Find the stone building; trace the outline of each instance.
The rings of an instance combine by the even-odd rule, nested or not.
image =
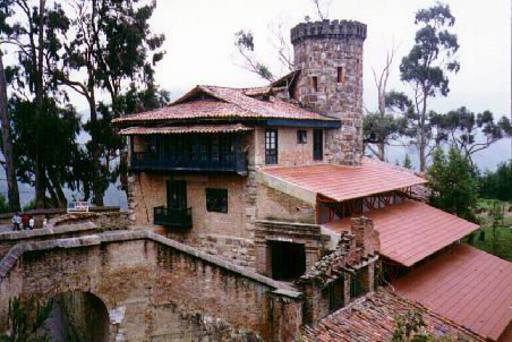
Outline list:
[[[425,184],[426,180],[407,170],[363,156],[362,120],[363,45],[366,37],[366,25],[352,21],[327,21],[301,23],[290,31],[295,54],[295,70],[267,86],[254,88],[233,88],[199,85],[166,107],[113,120],[120,134],[128,138],[130,167],[129,188],[129,212],[132,228],[156,232],[276,280],[290,282],[305,295],[302,309],[303,323],[313,325],[336,310],[350,306],[354,299],[374,290],[378,280],[399,281],[403,275],[412,276],[422,267],[454,251],[462,239],[477,229],[477,225],[436,209],[416,199],[414,188]],[[512,300],[503,301],[487,289],[473,294],[480,299],[485,297],[490,306],[474,310],[478,314],[492,307],[500,310],[499,325],[491,316],[476,325],[432,304],[432,308],[481,337],[497,341],[507,328],[511,330],[512,311],[506,308]],[[443,263],[446,273],[454,272],[460,265],[448,261]],[[404,290],[404,298],[414,297],[422,304],[423,297]],[[468,278],[469,286],[477,285],[477,278]],[[507,275],[512,274],[510,267],[504,265]],[[386,297],[383,302],[396,302]]]

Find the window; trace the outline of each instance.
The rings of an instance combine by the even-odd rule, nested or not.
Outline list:
[[[300,144],[306,144],[307,142],[307,131],[305,130],[298,130],[297,133],[297,143]]]
[[[227,189],[220,189],[206,188],[206,207],[208,212],[215,212],[228,213],[228,193]]]
[[[343,307],[344,305],[344,278],[342,274],[338,279],[334,280],[327,288],[329,299],[329,312],[333,312]]]
[[[319,129],[315,129],[313,133],[313,159],[316,160],[322,160],[323,158],[323,131]]]
[[[277,164],[278,162],[278,139],[277,130],[275,129],[269,129],[265,131],[265,163],[268,164]]]
[[[312,86],[315,92],[319,91],[318,90],[318,78],[315,76],[313,76],[312,79]]]
[[[337,82],[343,84],[345,82],[345,78],[346,76],[344,67],[337,67]]]

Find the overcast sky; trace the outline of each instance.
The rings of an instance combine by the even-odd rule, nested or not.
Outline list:
[[[165,49],[167,53],[164,59],[157,67],[156,79],[162,87],[171,91],[174,98],[196,84],[208,84],[245,87],[264,84],[262,80],[237,65],[237,54],[233,45],[234,33],[241,29],[249,29],[254,33],[256,49],[262,60],[270,65],[274,73],[285,73],[277,61],[277,56],[271,42],[271,24],[284,21],[287,32],[290,27],[302,21],[306,15],[316,16],[310,0],[157,0],[157,8],[152,21],[153,29],[166,35]],[[458,34],[460,47],[458,54],[461,65],[461,71],[450,79],[451,92],[448,98],[435,99],[431,104],[434,109],[443,111],[465,105],[475,112],[489,109],[498,115],[510,115],[511,81],[511,0],[449,0],[449,4],[456,21],[453,31]],[[419,9],[433,5],[434,1],[414,0],[332,0],[329,15],[331,19],[347,19],[358,20],[368,25],[368,37],[365,43],[364,62],[364,97],[366,108],[375,109],[375,89],[371,72],[372,68],[382,68],[387,50],[394,45],[398,47],[389,88],[406,91],[408,87],[400,82],[398,68],[401,58],[410,50],[417,28],[414,24],[414,14]]]

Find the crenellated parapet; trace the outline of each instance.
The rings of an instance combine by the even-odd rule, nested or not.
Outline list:
[[[296,44],[310,38],[325,38],[338,39],[355,38],[365,41],[367,34],[367,25],[357,21],[341,20],[324,20],[322,21],[301,23],[291,29],[291,40],[292,44]]]

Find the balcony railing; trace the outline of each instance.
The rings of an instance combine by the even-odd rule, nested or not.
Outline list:
[[[154,171],[206,171],[229,172],[243,173],[247,172],[247,163],[245,155],[241,154],[224,155],[220,158],[213,159],[211,158],[202,158],[188,157],[164,154],[160,154],[149,152],[132,153],[131,164],[131,169],[137,171],[153,170]]]
[[[162,207],[154,207],[154,224],[172,228],[192,228],[192,208],[175,209],[177,208],[169,208],[161,206]]]
[[[241,174],[246,174],[247,170],[247,158],[241,146],[241,138],[238,136],[220,135],[190,135],[177,138],[162,136],[157,136],[146,139],[147,148],[145,152],[135,152],[132,148],[131,155],[131,169],[137,171],[204,171],[227,172],[235,172]]]

